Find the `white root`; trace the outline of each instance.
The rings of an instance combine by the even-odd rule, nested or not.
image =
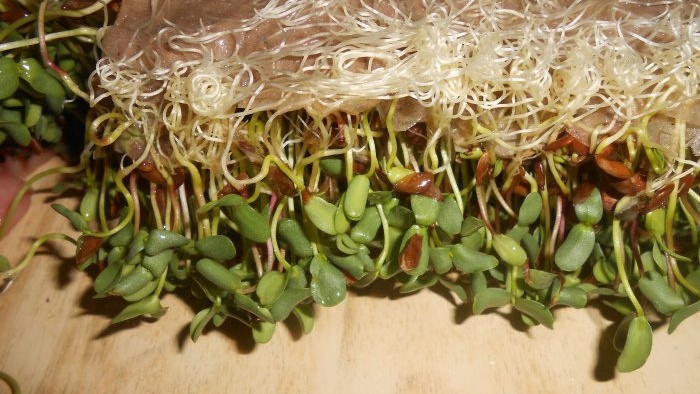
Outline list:
[[[313,0],[253,2],[209,2],[199,17],[189,2],[158,1],[142,11],[150,16],[144,27],[118,23],[100,36],[108,56],[99,61],[96,73],[99,83],[92,96],[95,102],[110,97],[116,111],[123,113],[146,134],[157,133],[165,126],[177,150],[191,161],[225,176],[236,163],[229,150],[239,138],[271,140],[267,136],[249,135],[248,115],[266,111],[270,120],[300,109],[316,120],[339,111],[356,114],[376,108],[382,100],[405,99],[429,109],[423,117],[397,112],[397,123],[426,121],[432,133],[438,130],[455,144],[455,151],[466,151],[478,143],[498,146],[498,153],[524,157],[540,155],[543,146],[569,130],[588,130],[575,137],[593,147],[607,136],[595,134],[607,126],[610,134],[624,135],[628,130],[608,126],[638,127],[656,113],[687,123],[687,104],[697,113],[700,81],[700,3],[696,1],[593,1],[589,0],[487,1],[448,0],[434,1],[321,1]],[[675,149],[659,146],[667,157],[669,172],[683,155]],[[592,128],[586,118],[598,119],[603,112],[608,117]],[[286,144],[303,139],[298,135],[288,135]],[[204,13],[220,7],[216,17]],[[271,120],[262,131],[270,131]]]

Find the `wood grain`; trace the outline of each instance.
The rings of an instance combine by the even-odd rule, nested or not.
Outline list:
[[[194,307],[170,295],[162,301],[170,310],[158,321],[138,321],[110,327],[107,322],[122,306],[117,302],[92,299],[91,278],[73,269],[70,244],[51,243],[0,298],[0,368],[18,379],[25,393],[140,393],[161,392],[184,393],[453,393],[471,392],[490,393],[599,393],[606,392],[663,393],[684,393],[696,390],[696,370],[700,365],[699,316],[689,319],[670,337],[662,326],[655,329],[653,353],[643,370],[623,375],[614,373],[615,355],[610,346],[614,323],[596,308],[557,310],[554,331],[542,327],[526,328],[504,310],[481,316],[471,316],[468,307],[456,305],[447,295],[429,291],[403,298],[381,284],[352,296],[334,309],[317,308],[314,332],[304,337],[296,325],[280,325],[272,342],[266,345],[254,345],[246,328],[229,323],[219,330],[206,332],[195,344],[188,339],[186,329]],[[35,194],[31,212],[0,244],[0,251],[16,263],[36,236],[50,231],[71,232],[69,225],[49,208],[46,194]],[[77,202],[69,199],[62,202],[70,206]],[[0,394],[9,389],[0,383]]]

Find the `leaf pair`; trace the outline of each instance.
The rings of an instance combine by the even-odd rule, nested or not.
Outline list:
[[[534,300],[523,298],[513,298],[512,294],[504,289],[496,288],[487,288],[480,291],[475,295],[473,305],[473,313],[477,315],[483,313],[486,309],[497,308],[510,304],[517,310],[538,322],[548,328],[553,328],[554,318],[550,310],[541,303]]]

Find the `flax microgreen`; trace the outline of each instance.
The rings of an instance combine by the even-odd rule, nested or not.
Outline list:
[[[645,314],[652,310],[670,318],[669,332],[700,309],[699,215],[700,197],[697,191],[697,142],[684,106],[696,110],[682,78],[650,78],[643,86],[653,94],[630,93],[615,75],[638,75],[592,64],[584,72],[592,78],[605,78],[604,89],[589,91],[593,102],[573,89],[580,81],[580,60],[564,52],[539,65],[551,84],[513,74],[509,56],[486,67],[509,67],[494,83],[458,67],[460,78],[439,79],[456,73],[396,73],[391,64],[411,65],[420,52],[403,40],[415,34],[394,34],[434,20],[447,11],[430,9],[430,17],[409,24],[372,12],[391,35],[376,51],[389,60],[377,62],[333,39],[329,48],[320,29],[313,48],[327,50],[329,62],[358,53],[373,66],[362,82],[342,80],[363,70],[325,75],[324,61],[304,65],[303,81],[284,85],[296,75],[267,75],[284,69],[271,60],[240,74],[224,62],[193,61],[177,69],[164,63],[158,73],[144,72],[139,53],[130,61],[91,58],[107,46],[89,47],[105,14],[113,21],[108,0],[72,13],[42,1],[42,14],[0,28],[0,144],[16,149],[52,144],[63,139],[66,118],[78,114],[86,127],[79,164],[45,173],[27,184],[56,173],[68,175],[65,185],[82,193],[72,206],[53,205],[80,234],[76,240],[59,234],[40,238],[20,264],[0,263],[0,279],[9,281],[29,263],[38,246],[52,238],[76,243],[76,268],[92,272],[96,297],[119,297],[128,304],[112,323],[143,317],[157,317],[166,312],[160,301],[164,293],[188,294],[201,302],[188,329],[192,340],[233,318],[249,326],[256,342],[270,342],[278,324],[294,315],[306,334],[313,328],[314,305],[338,306],[352,289],[388,280],[403,294],[444,286],[476,314],[507,306],[529,326],[554,327],[553,307],[585,308],[593,295],[622,315],[617,341],[620,372],[641,368],[651,351],[652,333]],[[586,30],[620,27],[610,33],[644,35],[623,16],[613,23],[582,23],[553,40],[535,23],[537,6],[530,13],[508,13],[528,26],[503,44],[506,49],[521,48],[527,38],[557,43],[557,50],[585,44]],[[664,51],[672,59],[684,47],[654,40],[686,31],[662,18],[657,26],[675,33],[644,36],[638,50]],[[697,77],[697,68],[661,70],[656,56],[643,56],[642,69]],[[471,24],[458,23],[450,39],[435,41],[437,46],[463,45]],[[351,111],[337,110],[348,98],[377,103]],[[281,95],[279,103],[264,107],[270,80]],[[423,66],[466,53],[449,47]],[[319,16],[343,10],[343,19],[355,15],[332,2]],[[26,185],[12,204],[9,216],[16,210]],[[352,34],[357,43],[366,38],[359,29]],[[682,53],[692,63],[699,50]],[[194,82],[206,74],[212,86]],[[290,105],[298,95],[305,97],[303,105]],[[508,100],[490,100],[494,90]],[[626,97],[637,97],[638,105],[628,106]],[[62,25],[86,25],[60,32]],[[553,93],[566,91],[565,104]],[[92,71],[90,94],[83,92]],[[228,92],[219,98],[207,96],[215,91]],[[81,98],[94,106],[87,114]],[[9,226],[5,220],[0,227],[0,238]],[[460,58],[448,64],[473,64]],[[289,52],[263,51],[271,57]]]

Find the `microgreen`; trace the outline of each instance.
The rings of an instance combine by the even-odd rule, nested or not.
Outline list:
[[[268,58],[254,70],[194,60],[182,68],[163,65],[158,74],[141,68],[148,62],[92,58],[76,50],[77,36],[90,41],[103,21],[92,14],[110,4],[106,0],[73,14],[43,6],[36,28],[2,24],[0,52],[0,143],[21,146],[61,140],[63,116],[78,113],[86,124],[84,152],[75,166],[48,171],[29,181],[9,210],[13,213],[21,197],[38,178],[57,173],[68,175],[70,189],[83,190],[75,208],[52,205],[80,234],[77,240],[57,234],[39,238],[25,260],[14,266],[0,258],[0,279],[10,279],[25,267],[40,244],[52,238],[76,243],[76,268],[93,271],[95,297],[119,297],[128,304],[111,322],[163,315],[163,293],[189,294],[201,301],[188,330],[194,341],[209,327],[220,327],[231,317],[248,325],[256,342],[270,342],[278,325],[293,315],[307,334],[312,330],[315,305],[330,307],[343,303],[352,288],[390,280],[402,294],[443,286],[477,314],[505,307],[530,326],[554,327],[553,307],[584,308],[593,296],[621,314],[616,343],[619,371],[640,369],[651,352],[652,334],[646,315],[651,309],[670,318],[669,332],[700,309],[699,212],[694,145],[685,140],[694,124],[678,110],[696,96],[681,79],[697,79],[700,50],[682,54],[690,63],[664,70],[663,55],[640,57],[643,68],[625,72],[635,61],[602,68],[583,52],[587,29],[616,27],[607,33],[644,35],[632,18],[594,25],[583,19],[574,31],[542,39],[550,19],[570,13],[542,12],[539,1],[517,22],[538,27],[518,30],[517,38],[497,41],[509,50],[464,51],[479,34],[464,34],[471,23],[453,23],[454,29],[436,29],[429,18],[393,26],[403,33],[420,23],[423,34],[456,34],[429,40],[443,47],[439,56],[429,56],[391,29],[376,31],[373,37],[389,34],[378,49],[381,59],[356,50],[333,53],[345,44],[319,30],[313,48],[330,52],[307,54],[304,74],[267,75],[278,66]],[[539,62],[471,58],[459,56],[512,55],[536,38],[536,43],[557,42],[557,56],[519,76],[520,69]],[[355,53],[373,64],[361,83],[344,79],[351,74],[343,65],[333,77],[318,68]],[[671,12],[654,25],[674,33],[690,31],[688,21]],[[47,34],[42,29],[62,18],[77,18],[86,27]],[[264,105],[269,80],[276,81],[281,109]],[[338,110],[348,98],[377,102],[366,109]],[[449,23],[461,21],[462,12],[429,10]],[[675,59],[681,46],[665,43],[651,46]],[[89,97],[93,107],[86,113],[73,104]],[[92,97],[82,91],[94,66]],[[640,41],[640,50],[661,36],[657,31]],[[318,15],[341,10],[352,18],[340,1]],[[364,32],[339,26],[349,36],[365,39]],[[600,63],[629,56],[616,50]],[[309,98],[308,107],[294,105],[299,94]],[[433,66],[468,67],[434,72]],[[644,84],[626,82],[643,73]],[[667,147],[661,134],[674,136]],[[626,97],[637,97],[638,103],[631,107]],[[655,78],[672,73],[684,78]],[[154,83],[133,83],[139,77]],[[2,222],[0,238],[9,226]],[[255,18],[270,17],[262,11]]]

